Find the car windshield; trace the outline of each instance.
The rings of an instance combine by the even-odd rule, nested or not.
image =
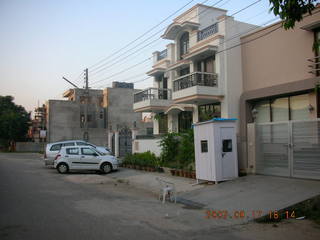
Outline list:
[[[101,152],[96,149],[93,149],[100,155],[106,155],[106,154]]]

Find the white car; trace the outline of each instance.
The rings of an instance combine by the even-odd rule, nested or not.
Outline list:
[[[98,151],[94,147],[88,146],[76,146],[72,147],[62,147],[58,154],[55,158],[54,163],[54,168],[56,168],[59,173],[66,173],[70,170],[98,170],[104,173],[108,173],[114,170],[118,170],[118,160],[114,156],[110,155],[104,155]]]
[[[107,148],[106,147],[96,146],[93,144],[80,140],[71,140],[67,141],[63,141],[51,143],[47,143],[44,155],[44,162],[46,166],[49,165],[53,165],[53,162],[56,156],[59,152],[62,147],[71,146],[90,146],[96,149],[101,153],[107,155],[112,155],[111,151]]]

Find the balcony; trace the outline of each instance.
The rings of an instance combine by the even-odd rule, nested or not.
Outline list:
[[[200,41],[205,39],[214,34],[218,32],[218,24],[216,23],[214,24],[209,26],[202,30],[197,33],[197,41]]]
[[[148,88],[144,90],[134,94],[134,101],[133,108],[135,112],[163,112],[172,102],[172,96],[171,89],[152,88]]]
[[[176,103],[201,104],[205,104],[214,101],[220,101],[223,96],[221,88],[218,87],[218,78],[217,74],[213,73],[199,72],[194,72],[189,74],[182,76],[174,80],[173,85],[173,93],[172,98],[175,104]]]
[[[157,57],[157,61],[159,61],[163,59],[167,58],[167,49],[164,50],[160,52],[158,52]]]

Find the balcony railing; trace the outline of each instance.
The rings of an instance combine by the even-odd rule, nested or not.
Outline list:
[[[308,64],[308,66],[310,70],[309,73],[316,75],[314,76],[319,76],[320,74],[320,56],[316,56],[318,57],[315,57],[307,59],[308,61],[309,66]]]
[[[135,103],[147,100],[156,99],[167,100],[171,100],[172,96],[171,95],[171,89],[152,88],[149,88],[134,94],[134,103]]]
[[[197,41],[200,41],[218,32],[218,24],[216,23],[214,24],[209,26],[202,30],[198,32],[197,37]]]
[[[167,57],[167,49],[164,50],[158,53],[157,60],[159,61]]]
[[[191,87],[196,86],[200,86],[217,87],[218,83],[217,84],[218,81],[217,74],[213,73],[199,72],[194,72],[180,77],[174,80],[173,85],[173,91],[177,91]]]

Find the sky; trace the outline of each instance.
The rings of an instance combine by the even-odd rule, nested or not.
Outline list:
[[[42,104],[49,99],[62,99],[62,93],[72,86],[61,78],[64,76],[82,88],[84,82],[83,77],[83,70],[89,67],[89,87],[98,88],[110,87],[112,81],[124,81],[129,82],[141,80],[149,77],[143,73],[151,70],[152,64],[151,60],[142,61],[152,56],[153,51],[163,50],[170,41],[162,39],[156,41],[165,30],[159,31],[170,24],[175,17],[187,10],[197,3],[201,3],[205,0],[159,0],[125,0],[121,1],[105,0],[0,0],[0,95],[12,95],[15,99],[15,103],[24,106],[28,111],[32,111],[38,104]],[[261,25],[276,17],[269,12],[269,0],[262,0],[257,3],[235,15],[235,19],[257,25]],[[231,15],[258,0],[207,0],[204,4],[228,10],[227,14]],[[188,5],[143,37],[127,47],[119,50],[124,47],[186,4]],[[152,78],[136,83],[135,88],[143,89],[152,86]],[[103,58],[106,69],[99,72],[102,68],[94,69]],[[153,41],[155,42],[144,48],[141,47]],[[154,34],[155,36],[146,41],[146,39]],[[137,66],[125,71],[133,65]]]

